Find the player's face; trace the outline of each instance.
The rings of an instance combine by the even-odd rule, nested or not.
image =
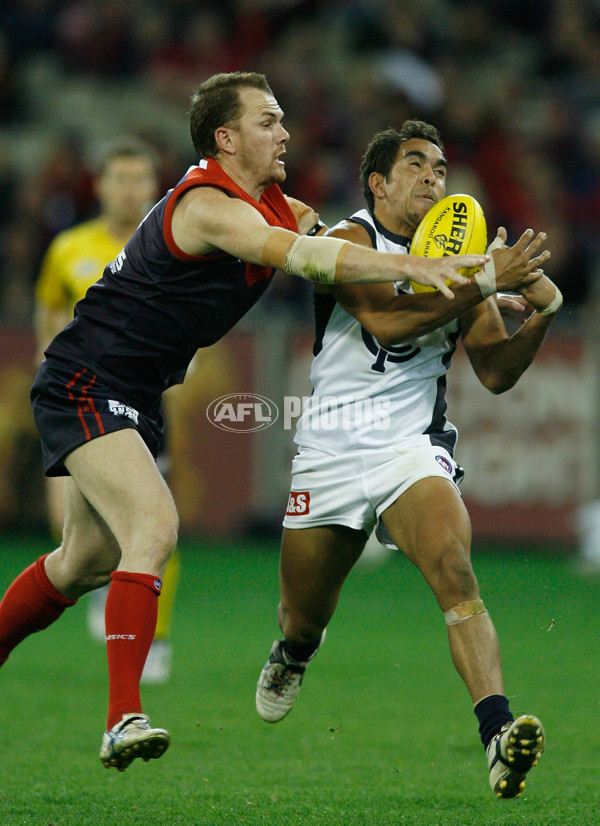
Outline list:
[[[116,224],[124,227],[137,226],[147,213],[157,196],[158,184],[154,168],[150,160],[144,157],[125,156],[113,158],[109,161],[97,184],[97,192],[103,214]]]
[[[443,153],[435,144],[423,139],[413,138],[401,144],[397,159],[388,176],[382,183],[385,193],[385,204],[388,215],[392,217],[394,225],[394,231],[411,238],[420,222],[429,209],[445,195],[445,186],[447,165]]]
[[[274,97],[258,89],[246,88],[239,91],[242,104],[242,114],[232,131],[236,150],[236,162],[242,165],[242,169],[251,176],[259,187],[265,187],[275,183],[281,183],[285,180],[286,174],[283,157],[286,151],[285,145],[290,136],[282,124],[283,113]]]

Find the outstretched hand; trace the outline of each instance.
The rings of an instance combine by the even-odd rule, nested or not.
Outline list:
[[[465,255],[448,256],[441,258],[427,258],[416,255],[407,256],[407,267],[410,271],[409,278],[414,281],[425,286],[432,286],[438,289],[447,299],[454,299],[454,294],[446,282],[450,281],[454,284],[461,285],[470,283],[470,279],[462,274],[459,270],[482,267],[490,258],[486,255],[465,254]]]
[[[539,232],[535,238],[533,230],[527,229],[512,247],[506,245],[507,234],[504,227],[499,227],[495,242],[489,247],[497,246],[492,252],[495,264],[497,289],[514,292],[533,284],[540,279],[543,273],[542,267],[551,256],[550,250],[539,251],[547,237],[545,232]]]

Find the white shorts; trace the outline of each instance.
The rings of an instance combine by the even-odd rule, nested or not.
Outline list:
[[[300,448],[292,463],[292,484],[283,526],[292,529],[305,528],[336,524],[363,531],[369,536],[377,525],[378,540],[389,547],[396,548],[380,520],[380,515],[410,487],[419,480],[429,477],[443,477],[457,486],[464,474],[445,448],[421,444],[407,447],[355,451],[340,455],[332,455],[310,448]]]

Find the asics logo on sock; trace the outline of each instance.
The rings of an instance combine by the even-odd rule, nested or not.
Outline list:
[[[155,590],[161,591],[162,587],[162,580],[157,578],[157,579],[154,580],[154,587],[157,589]]]
[[[136,634],[111,634],[106,636],[106,641],[115,640],[132,640],[136,639]]]

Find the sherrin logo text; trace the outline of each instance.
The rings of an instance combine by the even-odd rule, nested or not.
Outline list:
[[[453,219],[450,233],[450,237],[446,242],[444,255],[450,255],[459,254],[462,250],[468,224],[468,219],[467,206],[464,202],[458,201],[453,203]]]

